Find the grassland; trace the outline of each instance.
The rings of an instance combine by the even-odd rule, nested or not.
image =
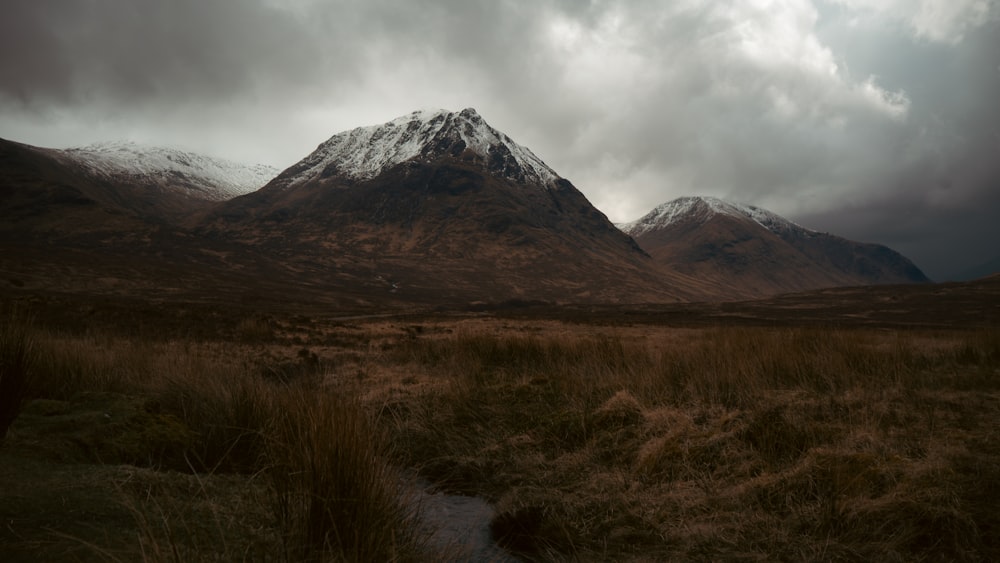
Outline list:
[[[433,544],[406,492],[404,473],[415,472],[445,491],[482,496],[496,506],[492,530],[498,541],[529,561],[777,560],[798,561],[1000,561],[1000,330],[803,326],[633,326],[476,315],[335,321],[296,316],[227,318],[208,330],[204,318],[133,331],[127,322],[101,327],[32,320],[22,313],[0,330],[0,420],[12,420],[0,450],[0,558],[6,561],[59,560],[460,561],[457,549]]]

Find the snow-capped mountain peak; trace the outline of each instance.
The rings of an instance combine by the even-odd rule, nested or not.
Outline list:
[[[520,183],[536,183],[546,187],[560,177],[529,150],[487,124],[475,109],[468,108],[458,112],[443,110],[413,112],[380,125],[355,128],[335,135],[323,143],[294,170],[294,174],[286,179],[285,187],[302,184],[316,178],[336,175],[355,180],[372,179],[393,166],[415,159],[429,160],[448,155],[481,161],[494,173]]]
[[[222,201],[257,190],[277,175],[279,170],[267,165],[250,165],[171,148],[147,146],[134,143],[118,141],[92,144],[85,147],[54,151],[58,156],[83,166],[92,174],[106,178],[114,178],[153,184],[182,192],[191,197],[213,201]]]
[[[693,220],[706,221],[718,214],[750,219],[773,232],[778,232],[792,229],[806,231],[810,231],[770,211],[751,205],[732,202],[709,196],[686,196],[659,205],[646,215],[635,221],[618,225],[621,230],[631,236],[636,237],[650,231],[663,228],[683,220]]]

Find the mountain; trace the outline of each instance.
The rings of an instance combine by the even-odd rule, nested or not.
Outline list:
[[[238,259],[228,244],[197,238],[187,226],[233,190],[244,192],[266,182],[266,167],[245,167],[225,161],[177,151],[119,144],[68,150],[42,148],[0,139],[0,287],[123,295],[161,296],[224,291],[233,296],[260,282],[248,283],[246,277],[267,275],[270,265],[268,259],[241,247]]]
[[[212,201],[223,201],[257,190],[277,175],[279,170],[271,166],[259,164],[249,165],[228,160],[170,148],[145,146],[129,142],[110,142],[53,152],[57,157],[84,167],[94,176],[116,181],[126,181],[133,184],[179,193],[191,198]]]
[[[182,203],[171,197],[156,203],[139,195],[139,191],[127,186],[108,184],[86,173],[80,166],[60,157],[60,151],[0,140],[0,218],[0,230],[16,233],[22,239],[32,236],[42,236],[60,239],[81,232],[146,230],[149,226],[142,218],[158,214],[153,208],[173,209]]]
[[[448,155],[469,162],[475,162],[485,167],[492,175],[505,178],[520,184],[530,184],[537,187],[549,187],[561,178],[527,148],[517,144],[506,135],[490,127],[472,107],[457,113],[444,110],[414,112],[381,125],[361,127],[336,135],[322,144],[310,155],[278,177],[270,189],[284,189],[318,179],[337,177],[342,180],[371,180],[399,165],[409,161],[429,162]]]
[[[911,261],[885,246],[857,242],[807,229],[773,213],[755,206],[738,204],[711,197],[682,197],[659,206],[639,220],[618,226],[628,234],[663,267],[695,277],[733,286],[735,291],[754,297],[829,287],[928,282],[927,278]]]
[[[135,228],[180,222],[206,210],[208,205],[258,189],[277,174],[277,170],[263,165],[246,165],[178,150],[143,146],[130,143],[108,143],[82,148],[62,150],[36,147],[0,139],[0,212],[8,223],[17,223],[35,230],[69,233],[79,230],[121,230],[127,222]]]
[[[218,205],[200,230],[207,236],[239,241],[287,259],[287,267],[308,276],[321,273],[329,287],[362,287],[416,300],[524,300],[628,302],[673,300],[704,295],[712,286],[675,273],[660,275],[653,271],[650,257],[617,228],[574,187],[529,150],[487,124],[471,107],[460,112],[438,111],[415,112],[377,126],[363,127],[337,134],[258,191]]]

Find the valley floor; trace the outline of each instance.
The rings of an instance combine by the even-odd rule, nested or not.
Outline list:
[[[475,313],[358,318],[217,312],[158,306],[129,315],[90,304],[60,308],[22,301],[0,321],[0,421],[7,432],[0,449],[0,560],[158,561],[245,560],[417,561],[466,560],[462,544],[438,542],[412,499],[413,482],[430,482],[439,492],[480,497],[493,505],[492,537],[523,560],[578,561],[829,561],[1000,560],[1000,342],[998,327],[786,322],[668,322],[679,317],[601,313]]]

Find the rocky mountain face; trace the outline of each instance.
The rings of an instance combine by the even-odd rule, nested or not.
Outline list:
[[[376,288],[420,300],[471,301],[529,300],[631,302],[692,298],[714,289],[682,275],[661,276],[652,269],[650,257],[595,209],[578,190],[527,149],[489,126],[473,109],[456,112],[416,112],[379,126],[359,128],[336,135],[257,192],[233,199],[217,207],[201,229],[208,236],[238,240],[289,258],[292,269],[335,272],[330,282]]]
[[[705,280],[713,280],[732,286],[734,291],[753,297],[829,287],[928,282],[927,277],[908,259],[885,246],[857,242],[807,229],[769,211],[753,206],[737,204],[710,197],[684,197],[662,204],[637,221],[618,226],[628,234],[663,267]]]

